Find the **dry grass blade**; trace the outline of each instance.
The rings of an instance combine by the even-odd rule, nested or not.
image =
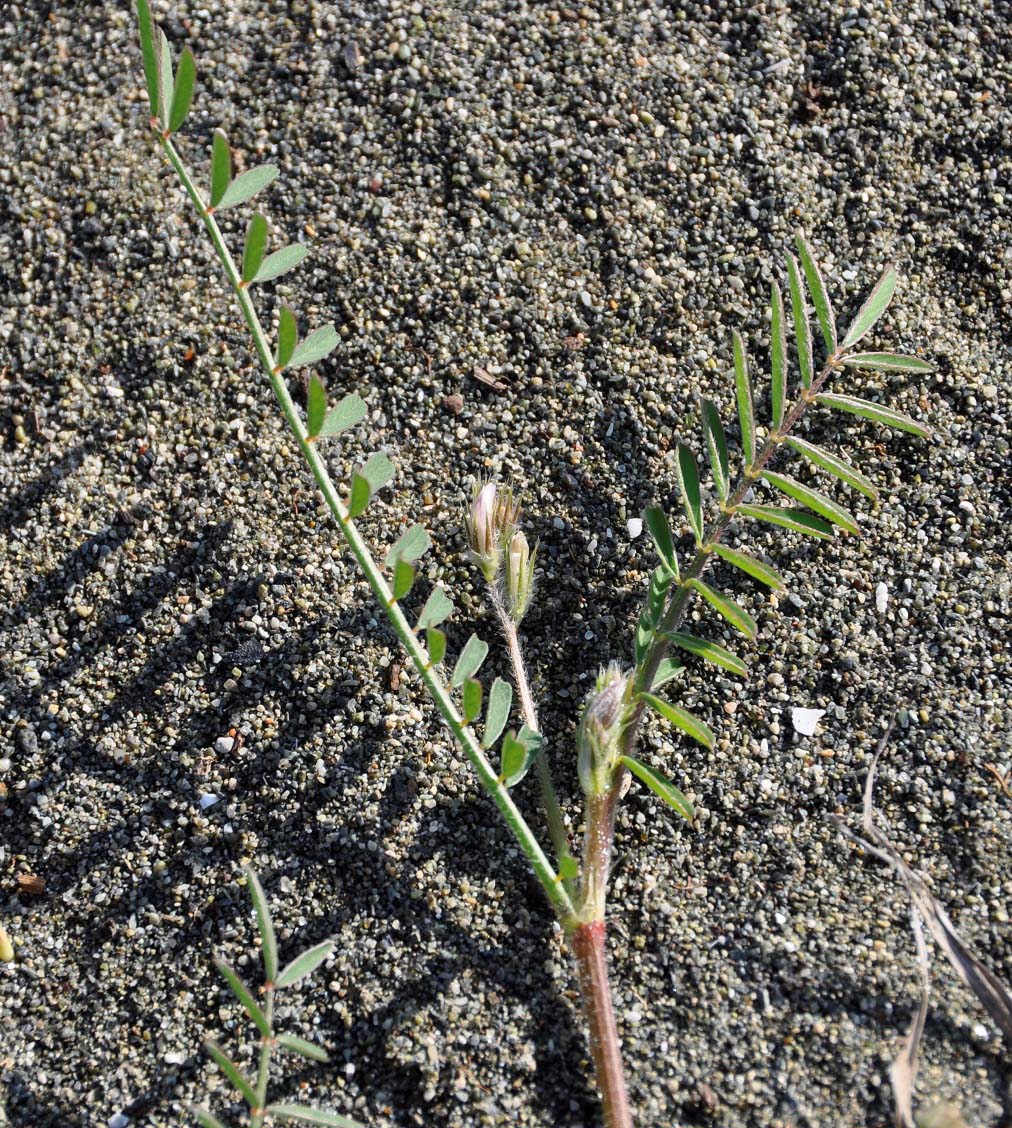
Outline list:
[[[921,927],[922,921],[956,972],[1001,1030],[1008,1044],[1012,1048],[1012,993],[967,947],[942,906],[929,890],[924,880],[905,863],[886,835],[874,822],[873,789],[878,762],[891,732],[891,725],[879,746],[869,771],[864,793],[862,827],[865,837],[860,837],[838,823],[842,832],[893,869],[909,894],[923,985],[919,1010],[912,1023],[902,1051],[893,1064],[891,1074],[897,1105],[897,1125],[901,1128],[913,1128],[912,1093],[916,1070],[916,1057],[927,1009],[927,954]]]

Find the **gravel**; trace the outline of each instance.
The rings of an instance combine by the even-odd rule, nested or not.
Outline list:
[[[848,417],[811,419],[805,433],[841,448],[881,486],[878,506],[859,504],[864,536],[818,546],[748,528],[740,542],[775,559],[793,594],[772,599],[720,572],[761,623],[748,682],[692,673],[678,698],[718,729],[712,754],[651,726],[643,748],[698,804],[693,831],[635,787],[620,814],[609,936],[619,1024],[638,1124],[882,1124],[892,1115],[887,1070],[913,1009],[917,978],[905,900],[883,869],[842,842],[828,816],[857,821],[864,774],[887,719],[901,712],[878,782],[878,807],[902,853],[923,869],[972,948],[1012,980],[1012,823],[1009,676],[1009,316],[1012,299],[1010,40],[999,6],[987,3],[534,6],[251,0],[212,5],[154,2],[175,51],[190,42],[198,59],[198,100],[180,144],[201,171],[211,128],[224,122],[240,166],[273,159],[283,174],[264,196],[274,241],[305,240],[312,258],[257,299],[270,325],[278,298],[291,302],[304,328],[333,320],[343,343],[319,369],[333,395],[359,390],[370,412],[328,455],[338,477],[377,448],[394,456],[400,474],[361,524],[381,553],[410,521],[422,520],[436,542],[422,569],[455,595],[450,647],[493,625],[463,554],[458,519],[472,476],[511,475],[523,493],[544,576],[524,633],[561,789],[578,826],[572,738],[579,704],[602,662],[627,656],[652,556],[638,521],[645,504],[676,506],[671,456],[678,439],[701,446],[692,418],[697,393],[715,400],[734,438],[730,330],[746,334],[762,386],[768,289],[798,225],[809,232],[839,311],[853,311],[886,262],[896,261],[904,284],[874,343],[925,354],[937,368],[926,378],[852,373],[848,388],[932,421],[932,441],[890,434]],[[313,492],[182,193],[148,137],[138,49],[127,3],[5,3],[0,11],[0,874],[0,918],[18,958],[0,967],[0,1124],[22,1127],[181,1125],[191,1099],[229,1108],[224,1082],[199,1048],[212,1035],[249,1067],[253,1042],[210,963],[218,951],[255,980],[255,932],[240,867],[252,860],[275,910],[283,958],[332,935],[338,952],[314,978],[279,1000],[286,1028],[328,1046],[329,1065],[282,1060],[273,1096],[322,1103],[377,1126],[598,1125],[569,954],[521,859],[427,704]],[[918,1107],[952,1100],[970,1125],[995,1124],[1010,1108],[1007,1048],[975,1002],[936,958]],[[792,709],[825,710],[811,737],[793,731]],[[234,242],[250,213],[224,215]],[[700,611],[709,638],[724,628]]]

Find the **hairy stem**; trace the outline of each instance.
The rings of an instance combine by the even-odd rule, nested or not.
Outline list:
[[[265,988],[265,999],[263,1011],[271,1032],[270,1036],[262,1036],[255,1093],[257,1098],[257,1108],[251,1113],[250,1128],[262,1128],[264,1123],[271,1058],[274,1041],[273,1016],[275,988],[269,982]]]
[[[562,925],[571,927],[576,918],[572,900],[557,877],[554,867],[486,757],[474,733],[460,715],[445,684],[391,592],[381,570],[344,506],[316,444],[311,442],[281,372],[276,367],[269,343],[247,290],[212,213],[191,178],[171,140],[158,129],[160,144],[200,215],[228,279],[236,295],[259,358],[283,414],[304,455],[321,494],[364,575],[445,722],[475,770],[482,787],[490,795],[530,863]]]
[[[516,624],[495,587],[490,585],[491,600],[496,611],[507,646],[523,718],[528,727],[534,731],[540,733],[537,716]],[[534,766],[538,779],[544,810],[557,861],[570,854],[568,833],[543,746],[535,760]],[[572,890],[570,883],[564,880],[563,885],[571,896]]]
[[[585,1016],[589,1030],[590,1048],[601,1097],[606,1128],[632,1128],[632,1119],[629,1107],[608,974],[605,946],[605,923],[599,919],[580,924],[572,933],[570,939],[577,965]]]

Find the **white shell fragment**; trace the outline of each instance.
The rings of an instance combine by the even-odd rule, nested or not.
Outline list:
[[[879,613],[884,614],[887,608],[889,600],[889,591],[887,586],[884,582],[880,582],[876,585],[875,592],[875,598],[876,608]]]
[[[796,707],[791,708],[791,720],[795,731],[804,736],[810,736],[814,735],[818,722],[825,713],[824,709],[816,709]]]
[[[199,801],[200,808],[204,811],[219,802],[220,797],[212,793],[207,793],[202,795]]]
[[[630,518],[627,523],[627,531],[630,538],[634,540],[641,535],[643,528],[643,521],[639,518]]]

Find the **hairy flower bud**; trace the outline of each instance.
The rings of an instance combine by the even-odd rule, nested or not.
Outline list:
[[[583,712],[578,733],[578,774],[582,788],[588,796],[602,795],[610,786],[613,769],[621,751],[621,742],[628,714],[629,677],[613,663],[599,674],[594,695],[590,698]]]
[[[503,541],[511,537],[520,518],[520,507],[514,501],[511,488],[499,486],[492,480],[476,488],[469,513],[465,517],[465,529],[472,555],[481,568],[488,583],[495,583],[498,577],[502,558]]]
[[[536,550],[531,550],[526,537],[522,531],[516,530],[512,535],[506,547],[506,567],[505,592],[508,607],[514,622],[519,624],[528,609],[532,593]]]

